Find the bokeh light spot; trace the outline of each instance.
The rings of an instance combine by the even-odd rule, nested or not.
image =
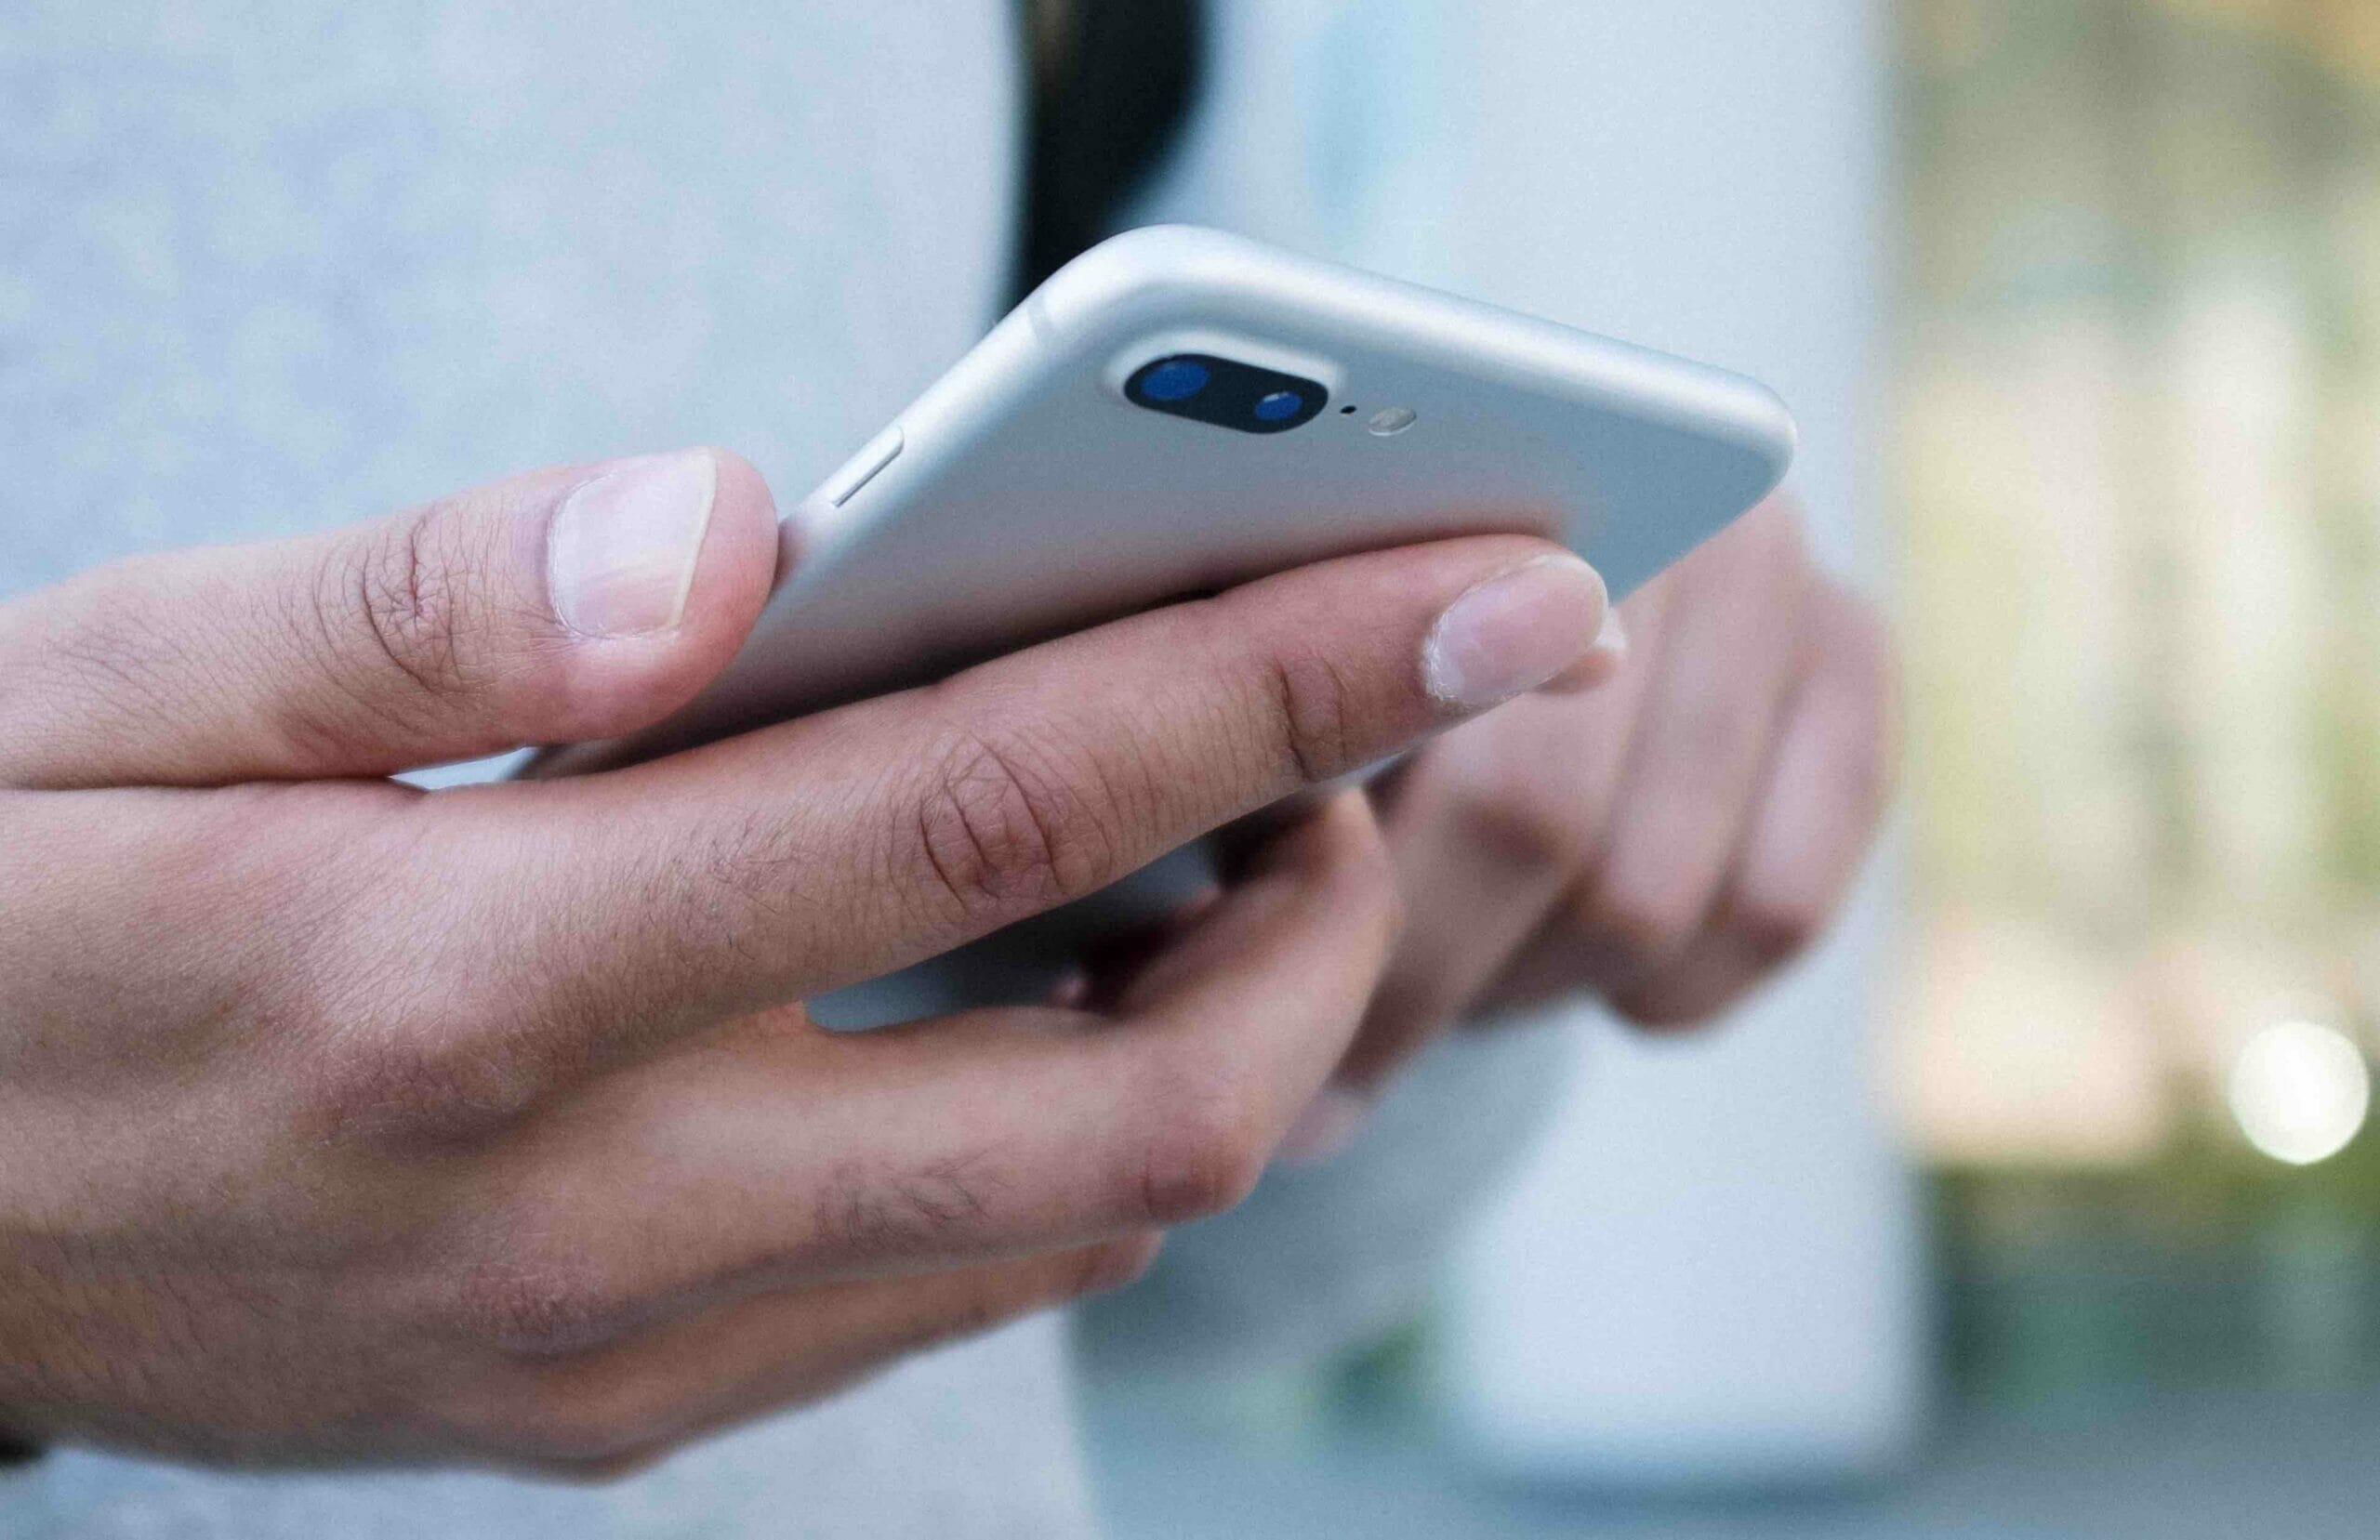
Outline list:
[[[2350,1039],[2332,1027],[2307,1020],[2284,1020],[2261,1029],[2243,1047],[2233,1065],[2228,1086],[2228,1104],[2245,1138],[2260,1152],[2290,1165],[2307,1165],[2330,1158],[2351,1141],[2367,1119],[2371,1092],[2369,1071],[2363,1055]]]

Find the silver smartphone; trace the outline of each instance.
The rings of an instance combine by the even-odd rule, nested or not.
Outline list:
[[[785,520],[776,587],[739,656],[695,700],[655,728],[616,741],[548,748],[524,771],[537,777],[594,771],[931,679],[1038,640],[1331,556],[1470,533],[1532,533],[1555,538],[1592,561],[1619,599],[1758,502],[1783,476],[1795,447],[1792,418],[1772,392],[1739,376],[1204,229],[1154,226],[1111,239],[1058,271]],[[866,1028],[966,1005],[1037,999],[1086,954],[1169,914],[1213,875],[1204,845],[1175,853],[1099,895],[877,981],[808,1002],[813,1018],[831,1027]]]
[[[1620,599],[1759,501],[1783,476],[1795,446],[1792,418],[1771,391],[1740,376],[1209,230],[1163,225],[1111,238],[1051,276],[896,419],[786,517],[777,586],[739,656],[694,701],[657,727],[626,739],[548,749],[529,773],[543,776],[600,770],[921,681],[1064,632],[1330,556],[1474,532],[1527,532],[1551,536],[1587,558]]]

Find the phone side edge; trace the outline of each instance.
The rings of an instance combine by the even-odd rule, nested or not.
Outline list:
[[[1111,237],[1051,276],[1022,307],[1051,340],[1076,336],[1091,324],[1134,325],[1155,313],[1217,304],[1256,320],[1267,315],[1358,330],[1379,339],[1384,333],[1436,366],[1539,388],[1558,388],[1587,405],[1719,438],[1758,457],[1768,468],[1770,489],[1783,479],[1798,449],[1798,428],[1787,404],[1768,387],[1744,375],[1456,295],[1277,248],[1224,231],[1189,225],[1153,225]]]

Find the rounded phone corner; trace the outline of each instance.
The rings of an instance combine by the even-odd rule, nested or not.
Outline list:
[[[1801,435],[1798,423],[1781,395],[1753,378],[1699,363],[1690,366],[1700,377],[1686,386],[1687,420],[1709,441],[1740,452],[1750,463],[1752,489],[1744,499],[1747,507],[1768,496],[1785,480],[1798,454]]]
[[[1103,241],[1065,264],[1036,289],[1025,303],[1038,325],[1055,336],[1070,336],[1087,317],[1113,313],[1139,296],[1223,288],[1263,250],[1244,238],[1204,227],[1183,224],[1159,224],[1136,228]]]
[[[1802,437],[1798,423],[1783,398],[1768,387],[1748,378],[1743,380],[1746,390],[1743,416],[1746,446],[1765,464],[1765,483],[1756,497],[1765,498],[1784,482],[1798,455]]]

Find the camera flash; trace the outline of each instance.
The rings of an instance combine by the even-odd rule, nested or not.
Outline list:
[[[1408,408],[1393,407],[1379,411],[1368,420],[1368,429],[1372,435],[1385,437],[1401,433],[1415,424],[1418,415]]]

